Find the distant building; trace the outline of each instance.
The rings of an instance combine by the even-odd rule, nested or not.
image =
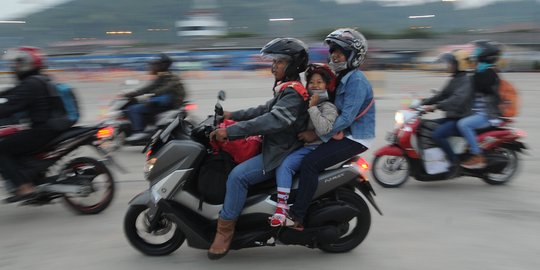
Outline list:
[[[178,21],[175,24],[178,30],[176,35],[186,37],[198,37],[219,36],[227,35],[227,22],[220,20],[219,17],[218,7],[215,0],[193,0],[193,8],[187,15],[187,19]]]

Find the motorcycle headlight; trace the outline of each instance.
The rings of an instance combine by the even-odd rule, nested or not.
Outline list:
[[[396,125],[400,125],[399,126],[403,125],[405,121],[405,117],[403,113],[400,111],[399,111],[395,113],[395,119]]]
[[[146,179],[152,170],[157,160],[157,158],[151,158],[147,160],[144,169],[144,173]]]

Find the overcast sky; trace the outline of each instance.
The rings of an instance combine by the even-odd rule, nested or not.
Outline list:
[[[40,10],[54,5],[60,3],[68,1],[69,0],[1,0],[0,20],[10,19]],[[480,6],[489,3],[497,1],[504,1],[502,0],[456,0],[456,5],[462,8],[467,8]],[[441,0],[376,0],[390,4],[413,4],[438,1],[443,1]],[[341,3],[361,2],[366,0],[322,0],[325,1],[334,1]],[[178,0],[181,1],[193,1],[191,0]]]

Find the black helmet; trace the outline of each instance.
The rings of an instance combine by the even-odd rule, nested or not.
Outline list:
[[[477,62],[481,62],[485,63],[492,64],[496,63],[501,53],[501,45],[496,42],[488,40],[478,40],[471,42],[475,45],[475,49],[472,56]]]
[[[261,56],[268,59],[287,58],[289,59],[289,63],[285,71],[285,75],[286,79],[294,79],[298,77],[300,73],[304,72],[306,70],[309,60],[308,53],[308,49],[307,45],[303,42],[297,39],[293,38],[276,38],[265,45],[261,50]]]
[[[331,47],[337,46],[343,50],[348,57],[347,62],[347,66],[351,69],[359,67],[364,61],[367,53],[368,47],[367,41],[363,35],[355,30],[350,28],[342,28],[334,31],[328,35],[325,39],[325,43]]]
[[[169,70],[169,69],[172,64],[173,60],[167,55],[163,53],[161,53],[155,58],[150,61],[149,64],[157,67],[157,69],[159,72],[163,72]]]

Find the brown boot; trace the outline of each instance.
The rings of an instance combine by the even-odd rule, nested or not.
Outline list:
[[[219,259],[223,257],[228,253],[234,234],[236,220],[224,220],[219,217],[217,225],[217,231],[213,242],[208,252],[208,259],[214,260]]]
[[[480,155],[474,155],[469,159],[461,164],[462,167],[469,169],[481,169],[485,167],[486,167],[486,161],[484,156]]]

